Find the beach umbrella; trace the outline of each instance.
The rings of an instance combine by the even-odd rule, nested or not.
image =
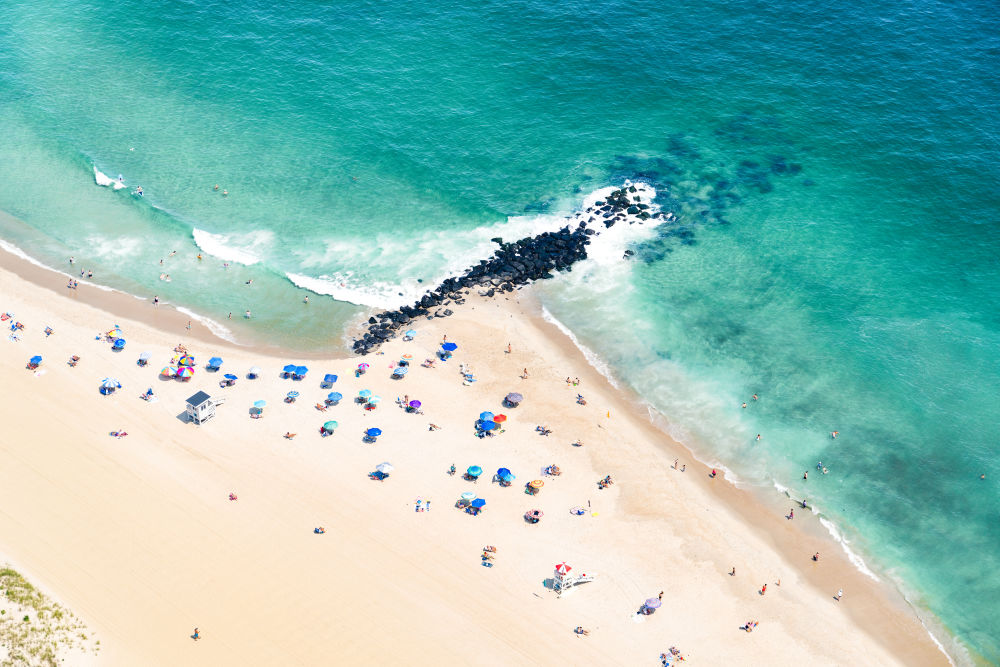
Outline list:
[[[505,422],[507,419],[506,415],[501,414],[493,416],[493,420],[494,422],[499,424]]]
[[[481,508],[485,506],[486,502],[483,498],[478,498],[471,501],[470,505],[475,508]]]
[[[564,575],[569,573],[571,571],[572,567],[565,562],[561,562],[555,566],[555,571],[560,574]]]
[[[505,398],[506,402],[513,404],[517,404],[523,401],[523,396],[519,393],[513,392],[508,394]]]
[[[382,434],[382,430],[376,427],[373,427],[366,430],[366,436],[373,438],[380,436]]]
[[[37,365],[41,363],[42,361],[42,357],[38,355],[35,355],[29,359],[29,364],[33,365]]]
[[[489,421],[493,421],[494,414],[488,411],[480,413],[479,419],[484,422]]]
[[[179,368],[176,374],[178,378],[187,379],[193,377],[195,372],[193,367],[185,366],[180,368]]]
[[[410,354],[406,354],[402,355],[401,360],[408,362],[412,360],[414,355]]]
[[[323,429],[327,431],[332,432],[338,427],[338,421],[329,421],[323,424]]]
[[[449,352],[455,351],[458,347],[456,343],[450,342],[446,342],[441,345],[442,349]]]
[[[116,338],[113,342],[113,348],[118,349],[123,349],[126,344],[125,339],[121,338]]]
[[[258,408],[262,408],[266,406],[266,401],[264,400],[258,400],[253,403],[253,407]]]
[[[341,393],[337,392],[332,392],[327,395],[327,400],[331,402],[339,402],[343,397]]]
[[[151,357],[151,352],[145,351],[141,353],[140,354],[138,358],[138,359],[142,361],[148,361]]]
[[[184,366],[193,367],[195,364],[195,360],[193,356],[189,355],[183,355],[178,361],[178,366]]]
[[[377,465],[376,468],[377,471],[383,474],[388,474],[394,470],[394,466],[388,462],[384,462]]]
[[[323,379],[323,382],[327,384],[332,384],[337,382],[339,376],[332,374],[326,374]]]
[[[301,376],[305,376],[308,372],[308,368],[305,366],[297,366],[295,369],[295,374]]]
[[[414,408],[414,409],[418,408],[422,405],[421,401],[417,400],[413,400],[409,402],[409,407]]]
[[[492,421],[481,421],[480,426],[481,430],[486,431],[490,431],[497,427],[496,423]]]
[[[293,364],[288,364],[283,367],[283,372],[289,374],[295,373],[297,367]]]
[[[362,363],[358,365],[358,369],[362,370],[366,370],[371,366],[367,363]]]
[[[123,331],[117,326],[111,330],[107,332],[107,336],[114,338],[119,338],[123,336]]]
[[[237,375],[227,373],[224,376],[225,379],[234,381],[238,379]]]
[[[473,492],[463,492],[460,497],[464,500],[470,500],[468,501],[474,500],[477,496],[477,494]]]
[[[121,384],[117,379],[113,378],[104,378],[101,382],[101,387],[105,389],[114,389],[121,388]]]
[[[289,391],[286,396],[289,398],[296,398],[299,396],[299,392],[295,391]]]
[[[262,370],[258,366],[254,366],[249,369],[248,374],[249,375],[255,377],[261,374]]]
[[[369,404],[376,404],[380,403],[382,399],[378,396],[372,396],[368,401]]]
[[[368,398],[372,396],[372,392],[368,389],[364,389],[359,391],[359,397],[367,399]]]
[[[411,337],[409,338],[416,337],[417,333],[416,331],[411,329],[412,330],[408,330],[403,334],[407,337]]]
[[[171,377],[176,375],[177,369],[172,366],[167,366],[161,370],[160,374],[166,377]]]
[[[403,376],[407,374],[408,370],[408,368],[404,367],[398,367],[393,371],[393,375],[399,376]]]
[[[656,609],[661,606],[662,602],[659,598],[650,598],[645,601],[644,606],[649,609]]]
[[[528,484],[531,488],[538,489],[542,488],[544,485],[544,481],[540,480],[534,480]]]
[[[524,515],[530,520],[537,521],[545,515],[541,510],[534,509],[529,511]]]
[[[510,481],[514,479],[514,476],[510,470],[506,468],[499,468],[496,473],[498,478],[504,481]]]
[[[208,363],[208,366],[214,368],[220,368],[223,363],[223,359],[219,357],[211,357]]]
[[[480,466],[475,465],[471,466],[467,469],[467,474],[473,477],[477,477],[481,475],[483,471]]]

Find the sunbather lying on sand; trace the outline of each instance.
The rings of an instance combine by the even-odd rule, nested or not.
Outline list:
[[[288,432],[285,433],[283,437],[290,440],[294,438],[297,434]]]
[[[328,411],[327,410],[327,407],[323,404],[318,402],[315,406],[317,410],[324,412]]]

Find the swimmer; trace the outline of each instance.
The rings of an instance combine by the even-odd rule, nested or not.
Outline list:
[[[143,190],[141,186],[137,186],[136,191],[135,189],[135,194],[141,197],[143,196]]]
[[[245,284],[248,286],[252,285],[253,279],[250,279],[245,282]]]
[[[228,269],[230,266],[229,262],[224,262],[223,264],[223,268],[226,269]]]
[[[756,435],[756,440],[759,441],[761,440],[761,435],[759,434]]]
[[[832,439],[836,439],[839,435],[839,431],[834,431],[832,432],[831,433],[831,437]]]
[[[217,191],[218,191],[220,186],[217,184],[214,185],[214,190]]]
[[[197,255],[197,259],[200,260],[204,259],[203,258],[201,253],[198,253]]]
[[[304,298],[304,304],[308,304],[309,302],[309,298],[307,294]]]
[[[741,406],[743,409],[747,408],[747,403],[745,402],[743,402]]]
[[[171,251],[168,256],[171,257],[176,255],[177,253],[177,251],[175,250],[173,251]]]
[[[228,192],[227,190],[223,190],[223,196],[228,196]]]

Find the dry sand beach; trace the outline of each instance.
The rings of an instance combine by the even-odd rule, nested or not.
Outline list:
[[[686,449],[652,426],[644,410],[601,377],[562,334],[539,318],[529,292],[498,300],[471,300],[451,318],[418,323],[414,341],[392,340],[378,356],[313,360],[224,343],[171,310],[84,287],[67,297],[63,277],[4,254],[0,280],[0,309],[25,325],[21,341],[0,340],[0,381],[3,385],[0,491],[0,550],[14,568],[46,589],[82,619],[101,642],[97,665],[524,664],[659,664],[659,655],[675,645],[690,664],[947,664],[947,660],[896,593],[858,573],[804,512],[794,520],[709,472]],[[198,427],[181,419],[185,399],[200,390],[226,399],[213,419]],[[198,361],[194,378],[186,382],[157,376],[182,341]],[[596,578],[558,597],[544,585],[562,561]],[[501,434],[475,438],[475,421],[482,410],[508,415]],[[344,401],[322,413],[315,407],[329,392],[318,385],[325,373],[335,373]],[[444,335],[459,346],[453,358],[426,369],[418,363],[434,356]],[[117,324],[126,332],[127,348],[118,353],[96,336]],[[487,500],[483,513],[473,517],[454,506],[465,491]],[[311,370],[301,382],[278,377],[288,362],[303,362]],[[351,400],[364,388],[383,398],[376,410],[366,411]],[[416,361],[404,379],[391,380],[392,367],[406,353]],[[663,592],[662,606],[652,615],[636,614],[644,600]],[[404,395],[421,401],[423,414],[408,413],[394,403]],[[100,380],[117,377],[123,388],[108,397],[97,392]],[[517,475],[508,489],[490,481],[500,466]],[[522,392],[525,401],[513,410],[500,404],[507,392]],[[368,478],[381,461],[395,466],[384,482]],[[250,419],[249,408],[256,399],[268,401],[261,419]],[[474,464],[486,471],[475,484],[460,474]],[[334,434],[323,438],[317,430],[329,419],[340,423]],[[538,478],[545,482],[538,495],[528,495],[523,485]],[[361,439],[369,426],[384,431],[373,445]],[[225,359],[220,373],[204,371],[211,356]],[[226,371],[240,376],[233,388],[218,387]],[[531,508],[545,513],[535,526],[522,517]],[[34,354],[44,357],[37,373],[24,367]],[[148,367],[135,364],[140,351],[153,353]],[[470,366],[476,382],[463,382],[460,366]],[[352,372],[362,360],[371,368],[359,379]],[[255,364],[264,370],[259,380],[244,377]],[[492,561],[482,561],[485,545],[497,547]],[[615,484],[600,491],[596,483],[608,474]],[[551,463],[561,468],[559,477],[541,473]],[[291,389],[301,392],[294,404],[282,400]],[[760,623],[750,634],[741,629],[749,619]],[[156,402],[139,400],[152,387]]]

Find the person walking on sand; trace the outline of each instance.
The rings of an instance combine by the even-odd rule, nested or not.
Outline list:
[[[835,597],[838,602],[840,601],[843,595],[843,590],[839,589]]]
[[[198,628],[196,626],[193,633],[192,638],[196,641],[200,639],[200,633]]]
[[[524,368],[521,377],[523,379],[527,379],[528,375],[529,377],[528,369],[526,368]]]
[[[663,595],[664,595],[664,591],[661,591],[658,596],[658,599],[662,601]]]
[[[794,508],[792,508],[787,518],[791,521],[794,517]]]
[[[762,587],[760,594],[762,595],[766,594],[767,584],[765,583]]]
[[[153,299],[153,304],[154,306],[158,306],[159,302],[159,299],[157,295],[155,295]]]
[[[512,353],[512,348],[511,343],[508,343],[507,348],[507,353],[510,354]]]
[[[736,568],[734,566],[729,574],[730,576],[735,577],[736,572]]]

